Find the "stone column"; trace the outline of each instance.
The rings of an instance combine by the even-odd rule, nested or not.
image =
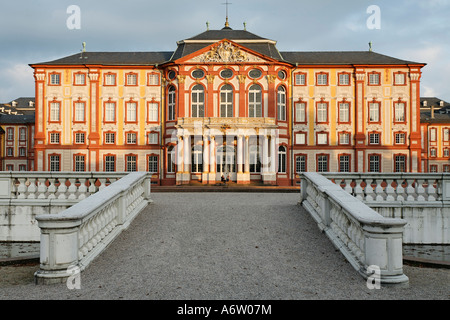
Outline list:
[[[208,177],[210,169],[209,165],[210,161],[209,140],[208,135],[204,134],[203,139],[203,156],[202,158],[203,164],[202,183],[204,184],[208,183]]]
[[[243,137],[242,135],[238,135],[237,138],[237,157],[238,173],[243,173]]]
[[[268,138],[266,134],[264,134],[263,139],[263,150],[261,162],[262,162],[262,167],[261,172],[263,173],[267,173],[268,171],[268,159],[269,161],[268,152]]]
[[[181,184],[183,179],[184,166],[183,159],[184,159],[183,152],[183,138],[180,134],[177,138],[178,138],[177,146],[176,151],[177,149],[177,160],[176,164],[177,166],[176,179],[176,183],[177,185]]]
[[[210,138],[211,139],[210,144],[209,150],[210,154],[210,171],[208,181],[211,185],[211,183],[215,183],[216,177],[216,170],[215,151],[216,147],[215,136],[211,135]]]
[[[184,135],[183,139],[184,143],[184,162],[183,179],[183,183],[185,184],[189,183],[190,179],[190,175],[191,151],[191,139],[190,135]]]
[[[249,144],[249,136],[245,136],[245,159],[244,172],[247,174],[249,174],[250,168],[250,161]]]
[[[276,173],[276,168],[277,154],[275,146],[275,140],[276,140],[274,135],[271,135],[270,138],[270,170],[268,170],[272,173]]]

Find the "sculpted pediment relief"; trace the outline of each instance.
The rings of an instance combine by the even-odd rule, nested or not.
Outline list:
[[[205,62],[232,63],[247,62],[264,62],[264,60],[250,53],[245,51],[238,47],[226,41],[224,41],[215,46],[211,47],[209,51],[202,54],[190,60],[189,62],[194,62],[198,63]]]

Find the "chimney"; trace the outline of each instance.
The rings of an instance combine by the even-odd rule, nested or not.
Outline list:
[[[435,109],[434,111],[434,105],[432,105],[431,108],[431,119],[434,119],[435,118],[434,113]]]
[[[16,101],[12,101],[11,103],[12,107],[16,107],[17,106],[17,102]]]
[[[29,107],[33,107],[34,106],[34,102],[33,101],[29,101]]]
[[[440,107],[444,107],[444,101],[440,101]]]
[[[423,106],[426,107],[427,107],[427,102],[425,99],[423,102]]]

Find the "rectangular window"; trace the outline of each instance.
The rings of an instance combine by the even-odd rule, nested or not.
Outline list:
[[[328,134],[326,133],[317,133],[317,145],[327,145],[328,143]]]
[[[443,165],[443,172],[447,173],[450,172],[450,165]]]
[[[75,143],[78,144],[84,144],[85,142],[85,133],[75,133]]]
[[[317,122],[319,123],[328,121],[328,104],[326,103],[317,103]]]
[[[149,133],[148,136],[148,144],[158,144],[158,133]]]
[[[148,103],[148,121],[151,122],[157,122],[158,120],[158,103]]]
[[[8,157],[13,157],[14,155],[14,149],[12,148],[6,148],[6,152]]]
[[[50,171],[60,171],[60,156],[58,155],[51,155],[49,161],[49,167]]]
[[[84,122],[85,120],[85,103],[83,102],[76,102],[74,105],[75,113],[74,117],[75,122]]]
[[[137,85],[137,74],[130,73],[132,74],[127,74],[126,77],[126,85],[130,86],[134,86]]]
[[[105,133],[105,144],[115,144],[115,133]]]
[[[148,171],[152,173],[157,173],[158,171],[158,157],[156,156],[149,156],[148,159]]]
[[[74,162],[75,167],[75,171],[78,172],[84,172],[85,170],[85,156],[83,155],[75,155],[74,159],[75,163]]]
[[[6,171],[14,171],[14,165],[10,164],[6,165]]]
[[[148,75],[148,85],[152,86],[156,86],[159,85],[159,75],[155,73],[152,73]]]
[[[10,141],[14,141],[14,128],[7,128],[7,140]]]
[[[381,172],[380,169],[380,155],[369,155],[369,172]]]
[[[404,103],[399,102],[394,104],[395,108],[394,113],[394,121],[397,122],[405,122],[405,103]]]
[[[128,133],[126,134],[127,140],[126,138],[127,144],[136,144],[137,142],[137,137],[136,133]]]
[[[115,158],[117,158],[113,155],[108,155],[106,156],[105,157],[105,172],[115,172]]]
[[[317,171],[320,172],[328,172],[328,155],[318,155],[317,158]]]
[[[339,172],[350,172],[350,156],[348,155],[340,155],[339,158]]]
[[[378,73],[370,73],[369,76],[369,85],[379,85],[380,83],[380,74]]]
[[[19,140],[22,141],[26,141],[26,135],[27,129],[25,128],[20,128],[19,131]]]
[[[347,145],[350,144],[350,133],[342,132],[344,133],[339,133],[339,144],[343,145]]]
[[[369,121],[372,122],[379,122],[380,120],[380,107],[379,103],[375,102],[371,102],[370,104],[369,102]]]
[[[296,144],[302,145],[306,144],[306,133],[296,133],[295,137],[296,141],[295,139]]]
[[[104,79],[104,85],[107,86],[115,86],[116,84],[116,75],[114,74],[105,74]]]
[[[126,158],[126,171],[128,172],[132,172],[137,171],[137,156],[133,155],[127,155]]]
[[[450,134],[449,128],[444,128],[443,131],[443,142],[448,142],[450,141],[449,137],[450,139],[450,135],[449,132]]]
[[[346,102],[341,102],[343,103],[339,103],[339,122],[346,122],[346,123],[350,121],[350,104]]]
[[[324,86],[328,85],[328,74],[322,73],[318,74],[317,75],[317,85],[320,86]]]
[[[60,120],[60,103],[58,102],[51,102],[50,105],[50,121],[55,122],[61,121]]]
[[[295,104],[295,116],[296,122],[306,122],[306,103],[300,102]]]
[[[306,172],[306,157],[305,155],[301,155],[296,157],[296,173],[299,173]]]
[[[50,143],[53,144],[59,144],[60,142],[60,133],[50,133]]]
[[[406,81],[405,80],[405,74],[403,73],[395,73],[394,76],[394,84],[397,85],[405,85]]]
[[[86,83],[86,75],[82,73],[79,73],[75,74],[74,84],[77,85],[85,85]]]
[[[380,134],[378,133],[369,133],[369,144],[379,144],[380,142]]]
[[[27,170],[27,166],[25,165],[19,165],[19,171],[26,171]]]
[[[114,122],[115,120],[115,106],[116,106],[115,102],[109,102],[105,103],[105,117],[104,115],[105,122]]]
[[[26,148],[22,147],[20,148],[19,149],[19,156],[21,157],[25,157],[26,155]]]
[[[134,102],[130,102],[126,103],[127,114],[126,115],[126,121],[129,122],[136,122],[137,120],[137,104]]]
[[[438,171],[438,166],[436,165],[430,165],[430,173],[437,173]]]
[[[450,157],[450,150],[447,148],[446,147],[443,151],[443,156],[446,157]]]
[[[50,85],[60,85],[60,75],[59,73],[55,73],[50,75]]]
[[[436,142],[437,140],[437,129],[435,128],[431,128],[430,131],[430,141],[432,142]]]
[[[395,144],[405,144],[406,142],[406,134],[404,133],[395,133]]]
[[[395,158],[395,172],[406,172],[406,156],[404,155],[396,155]]]
[[[346,73],[340,73],[339,76],[339,85],[350,85],[350,74]]]
[[[295,85],[302,85],[302,86],[306,85],[306,74],[304,73],[296,73],[295,76]]]
[[[437,155],[437,150],[435,148],[431,148],[430,151],[430,157],[436,157]]]

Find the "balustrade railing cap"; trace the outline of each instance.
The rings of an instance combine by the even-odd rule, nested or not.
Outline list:
[[[109,186],[90,196],[82,201],[77,203],[73,206],[58,214],[49,214],[37,215],[36,218],[39,224],[46,221],[69,221],[82,220],[94,214],[108,203],[119,197],[121,193],[130,189],[135,184],[139,182],[144,177],[148,176],[148,172],[132,172]]]

